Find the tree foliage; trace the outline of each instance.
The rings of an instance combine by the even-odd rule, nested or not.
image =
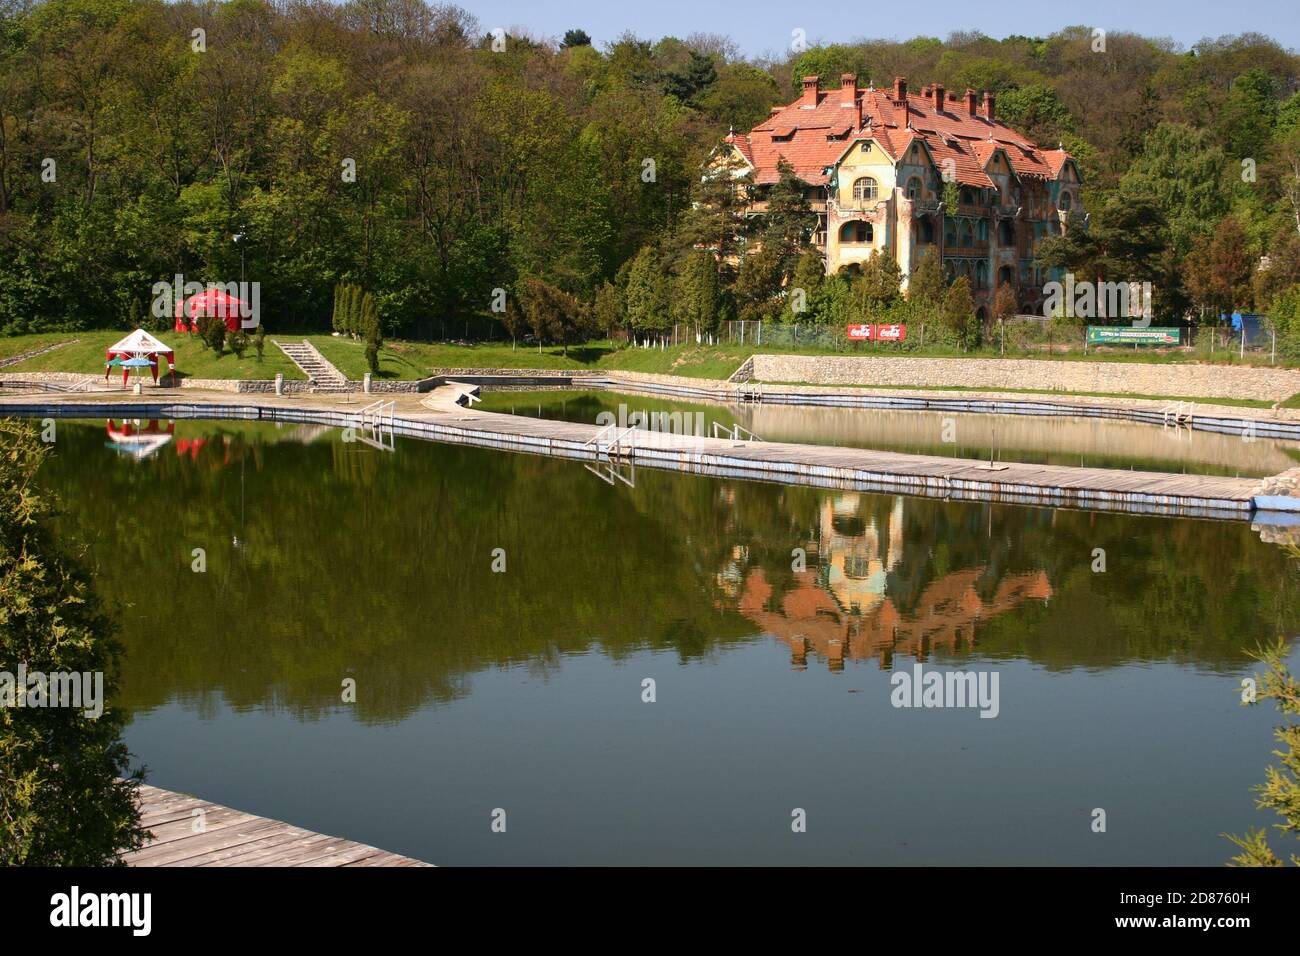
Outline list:
[[[125,717],[111,706],[95,719],[69,707],[11,706],[0,706],[0,865],[95,866],[113,862],[117,853],[139,847],[144,837],[134,799],[141,772],[131,770],[122,735]],[[102,673],[104,700],[112,700],[116,692],[120,649],[113,628],[78,561],[64,552],[50,530],[53,502],[39,492],[33,478],[50,451],[29,425],[0,419],[0,671],[16,676],[22,664],[28,673]]]

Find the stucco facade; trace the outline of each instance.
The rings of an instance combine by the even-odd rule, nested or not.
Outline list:
[[[1023,312],[1041,309],[1044,284],[1052,279],[1035,260],[1040,242],[1065,230],[1069,212],[1081,213],[1079,172],[1073,158],[1063,149],[1043,150],[996,119],[995,97],[967,89],[963,98],[934,85],[912,94],[901,76],[890,90],[859,89],[854,75],[843,75],[839,92],[820,90],[817,77],[806,77],[801,99],[779,109],[748,134],[727,137],[728,148],[751,173],[759,194],[779,178],[778,164],[785,160],[808,186],[808,199],[820,218],[813,240],[824,255],[827,272],[857,268],[875,252],[893,256],[906,280],[924,254],[934,253],[950,276],[967,276],[978,308],[987,313],[999,285],[1011,284]]]

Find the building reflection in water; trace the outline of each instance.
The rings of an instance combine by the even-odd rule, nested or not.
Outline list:
[[[1054,593],[1045,570],[1002,574],[990,598],[984,598],[976,587],[988,570],[981,565],[948,572],[926,584],[906,614],[889,595],[889,575],[902,561],[904,541],[903,498],[898,497],[883,518],[859,514],[860,495],[850,493],[827,498],[821,509],[815,539],[806,543],[807,570],[793,572],[793,583],[778,599],[762,567],[749,567],[745,548],[736,548],[727,567],[718,575],[718,583],[736,599],[739,611],[763,630],[790,646],[794,669],[806,669],[809,653],[826,661],[832,670],[843,670],[845,660],[876,658],[887,669],[897,651],[925,661],[936,647],[955,653],[970,649],[978,640],[980,623],[1032,600],[1047,601]]]

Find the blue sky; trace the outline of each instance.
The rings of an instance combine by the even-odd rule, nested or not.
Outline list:
[[[840,5],[794,3],[789,0],[742,0],[725,4],[700,0],[563,0],[459,0],[485,27],[525,27],[534,35],[559,37],[567,28],[585,28],[599,47],[627,29],[647,38],[705,32],[726,34],[738,43],[743,54],[755,55],[786,50],[793,28],[802,27],[810,40],[840,41],[863,36],[903,39],[919,34],[943,37],[955,30],[979,30],[995,38],[1011,34],[1044,35],[1074,23],[1171,38],[1187,47],[1204,37],[1258,31],[1293,49],[1300,48],[1300,21],[1294,0],[1257,0],[1229,5],[1220,0],[1094,0],[1082,5],[1021,0],[924,0],[920,2],[843,5],[861,11],[860,16],[841,20],[831,11]]]

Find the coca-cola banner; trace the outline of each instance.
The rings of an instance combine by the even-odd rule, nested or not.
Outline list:
[[[847,338],[852,341],[873,341],[900,342],[906,340],[906,324],[849,324],[847,328]]]

